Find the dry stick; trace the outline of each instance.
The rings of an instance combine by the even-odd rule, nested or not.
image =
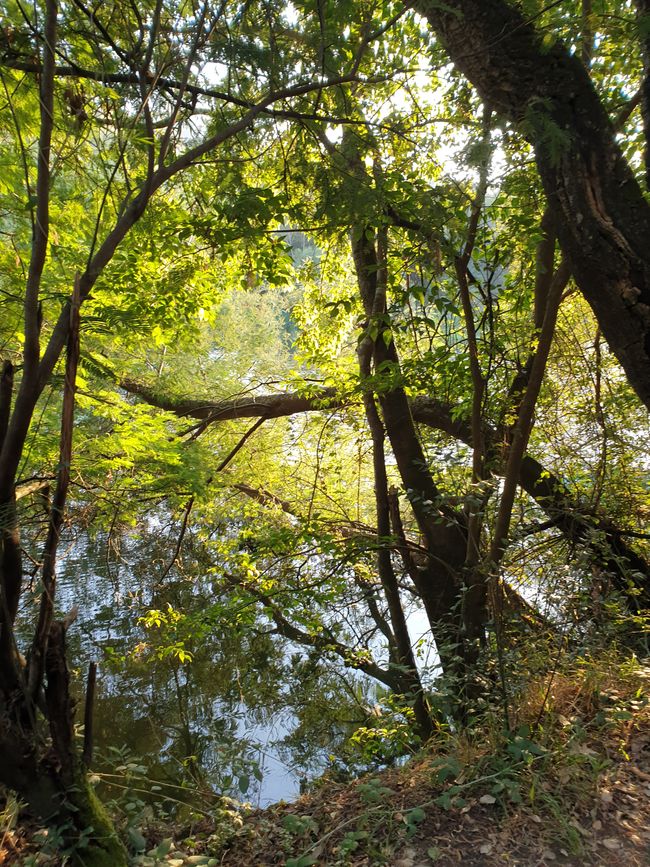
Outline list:
[[[531,363],[524,393],[520,403],[509,451],[502,493],[496,518],[492,543],[488,557],[482,568],[487,577],[487,589],[493,611],[500,680],[503,694],[505,725],[509,728],[509,709],[503,655],[502,614],[502,595],[499,591],[499,566],[505,552],[513,507],[522,463],[525,456],[533,421],[533,416],[554,334],[557,315],[563,292],[572,273],[567,261],[563,259],[548,286],[543,321],[536,350]]]
[[[84,714],[84,734],[82,758],[84,764],[87,768],[91,765],[93,750],[93,713],[97,668],[97,662],[91,661],[88,668],[85,703]]]
[[[296,512],[289,502],[262,488],[255,488],[244,483],[237,483],[232,487],[235,489],[261,504],[266,505],[271,504],[277,506],[284,512],[288,514],[299,518],[303,520]]]
[[[363,653],[358,654],[331,635],[322,633],[314,634],[305,631],[296,626],[285,617],[281,607],[273,602],[270,596],[255,587],[252,583],[238,580],[236,584],[264,605],[276,625],[279,633],[292,641],[319,649],[324,653],[333,653],[340,657],[347,666],[361,671],[384,684],[394,691],[398,685],[397,678],[394,671],[383,668]]]
[[[76,378],[79,356],[79,307],[80,303],[79,274],[77,274],[70,313],[70,323],[67,350],[60,439],[59,464],[55,489],[50,514],[49,526],[43,554],[42,580],[43,584],[38,621],[31,649],[27,679],[28,693],[34,701],[42,685],[46,652],[52,621],[56,583],[55,564],[70,479],[75,402]]]
[[[52,479],[47,477],[43,478],[35,478],[28,481],[22,482],[16,486],[15,493],[15,499],[20,500],[34,493],[40,493],[43,498],[49,499],[49,494],[47,490],[50,487]],[[49,515],[49,504],[45,510]]]
[[[176,545],[173,557],[155,584],[160,585],[171,570],[178,558],[187,527],[189,517],[195,498],[193,494],[189,499],[185,508],[181,529]],[[266,416],[261,416],[241,438],[235,446],[219,465],[214,472],[219,473],[223,471],[250,437],[262,424],[266,420]]]
[[[419,581],[418,566],[414,558],[413,545],[407,538],[402,519],[399,504],[399,500],[397,488],[391,487],[388,494],[390,518],[393,532],[397,540],[397,544],[404,567],[415,586]]]
[[[541,237],[536,247],[535,258],[535,275],[533,321],[535,332],[536,341],[542,328],[548,304],[549,293],[554,277],[554,265],[556,246],[555,220],[551,211],[547,206],[540,221]],[[497,436],[505,443],[510,443],[517,420],[519,410],[529,382],[537,348],[536,343],[531,343],[528,357],[510,383],[507,399],[504,403],[497,429]],[[508,425],[506,418],[513,415],[514,421]]]

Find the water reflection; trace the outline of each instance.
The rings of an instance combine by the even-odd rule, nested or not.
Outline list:
[[[127,540],[122,563],[109,562],[106,556],[106,537],[83,534],[70,542],[58,568],[57,608],[64,613],[76,605],[79,614],[68,635],[71,664],[80,702],[87,665],[93,659],[100,663],[95,705],[95,746],[98,763],[105,768],[109,749],[125,745],[131,754],[142,759],[154,781],[176,784],[187,779],[261,806],[298,795],[302,770],[295,767],[279,744],[295,727],[297,720],[283,698],[282,676],[287,663],[282,648],[264,635],[253,634],[243,641],[240,635],[218,635],[197,650],[191,662],[183,665],[175,656],[161,657],[145,645],[147,636],[139,620],[152,605],[161,605],[163,596],[143,578],[150,563],[140,539]],[[164,599],[190,594],[198,599],[207,588],[197,581],[175,589],[172,581],[165,589]],[[27,625],[29,612],[23,611],[23,623]],[[319,764],[315,750],[311,766]]]
[[[367,676],[324,662],[319,647],[296,646],[280,635],[277,626],[260,615],[258,603],[231,597],[197,553],[188,545],[184,569],[164,569],[169,560],[169,542],[159,526],[147,526],[142,534],[125,529],[117,541],[105,533],[81,533],[63,545],[58,570],[57,609],[64,613],[77,606],[79,616],[68,634],[69,652],[80,702],[89,661],[100,663],[95,705],[96,768],[107,771],[113,765],[145,765],[149,782],[162,787],[187,785],[249,801],[260,806],[297,796],[303,781],[320,773],[357,727],[374,722],[383,690]],[[360,647],[370,647],[378,663],[387,665],[386,644],[368,624],[366,606],[357,602],[354,583],[338,575],[339,587],[320,602],[334,629],[340,615]],[[417,647],[425,683],[430,684],[438,662],[421,609],[413,603],[407,613],[413,637],[422,635]],[[321,571],[328,578],[325,558],[309,557],[311,594],[320,592]],[[300,593],[280,574],[278,604],[295,605]],[[363,770],[365,758],[342,752],[339,766],[345,773]],[[142,620],[154,608],[164,626],[144,626]],[[385,758],[380,749],[375,764],[398,759],[391,744]],[[34,622],[25,609],[23,622]]]

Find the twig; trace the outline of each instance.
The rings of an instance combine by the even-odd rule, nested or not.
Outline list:
[[[97,662],[91,661],[88,668],[85,703],[84,714],[84,735],[82,759],[86,767],[90,767],[92,761],[93,747],[93,715],[97,667]]]
[[[266,421],[266,416],[261,416],[243,436],[236,445],[221,463],[220,463],[215,472],[219,473],[223,471],[243,446],[251,435]]]
[[[178,559],[183,541],[186,531],[189,517],[194,501],[194,494],[189,499],[185,508],[180,532],[178,537],[173,556],[164,570],[161,576],[157,580],[155,585],[160,586],[167,576]]]

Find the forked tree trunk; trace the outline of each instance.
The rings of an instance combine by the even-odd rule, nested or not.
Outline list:
[[[366,226],[353,230],[351,243],[358,285],[370,329],[383,323],[373,341],[374,372],[380,384],[376,387],[384,424],[404,487],[427,549],[426,563],[412,571],[411,576],[427,614],[444,673],[455,680],[464,679],[466,648],[463,640],[461,616],[463,573],[467,540],[463,517],[446,504],[432,477],[416,430],[407,396],[402,386],[392,384],[382,387],[380,378],[389,368],[394,381],[399,379],[399,360],[392,336],[385,338],[386,322],[385,289],[377,280],[385,266],[385,253],[382,249],[382,239]]]

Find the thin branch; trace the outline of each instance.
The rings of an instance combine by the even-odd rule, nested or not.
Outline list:
[[[55,489],[50,514],[49,526],[43,554],[42,580],[43,586],[37,627],[35,632],[30,656],[27,681],[29,693],[34,701],[42,684],[48,640],[52,623],[56,582],[55,566],[70,478],[74,421],[76,378],[79,355],[79,279],[77,275],[70,314],[71,320],[68,340],[60,437],[59,464]]]
[[[191,510],[194,502],[194,494],[189,499],[185,507],[180,530],[172,557],[160,576],[156,579],[156,584],[160,586],[178,560],[185,535]]]
[[[223,471],[233,459],[249,438],[268,418],[265,416],[261,416],[245,433],[234,447],[229,453],[220,463],[214,472],[219,473]]]
[[[486,152],[482,154],[478,185],[470,215],[466,240],[462,252],[456,257],[454,262],[463,310],[466,330],[473,393],[471,418],[473,451],[472,464],[472,482],[477,498],[485,475],[484,463],[485,459],[485,448],[483,434],[483,405],[486,383],[481,367],[477,338],[477,330],[469,287],[467,270],[476,242],[480,218],[484,205],[488,187],[490,160],[491,111],[486,105],[484,112],[481,146]],[[475,506],[470,506],[467,527],[467,539],[466,566],[472,571],[480,559],[480,540],[482,520],[482,510]]]
[[[534,410],[541,386],[553,338],[560,301],[571,274],[570,267],[564,259],[554,275],[549,292],[544,320],[527,387],[520,406],[507,461],[504,483],[499,506],[489,558],[490,569],[494,572],[501,560],[505,551],[517,484],[521,468],[532,426]]]
[[[46,14],[43,47],[43,59],[39,90],[40,122],[37,168],[35,223],[33,230],[31,255],[25,292],[24,311],[24,366],[21,389],[33,390],[36,385],[36,378],[40,352],[40,330],[39,297],[41,279],[46,258],[49,232],[50,156],[52,134],[54,125],[54,107],[55,47],[57,28],[57,9],[56,0],[46,0]]]

